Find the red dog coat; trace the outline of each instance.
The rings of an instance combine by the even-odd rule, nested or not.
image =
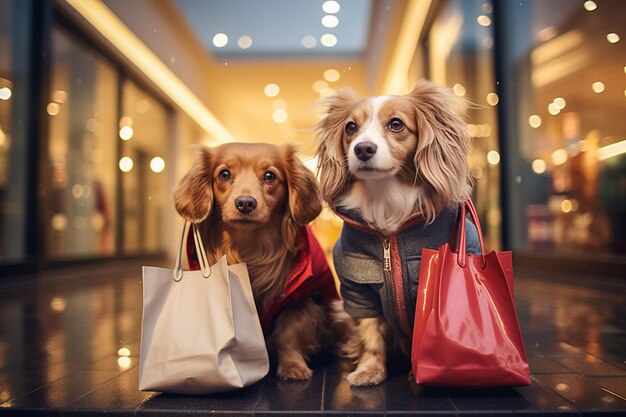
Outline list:
[[[260,314],[260,319],[263,330],[266,336],[271,328],[273,320],[279,312],[291,302],[298,301],[304,301],[315,294],[320,294],[323,305],[327,307],[331,301],[340,299],[334,280],[323,251],[310,229],[307,227],[302,229],[302,239],[300,247],[295,259],[293,268],[286,282],[285,286],[271,303]],[[187,241],[187,254],[190,270],[200,270],[192,234],[188,232]]]

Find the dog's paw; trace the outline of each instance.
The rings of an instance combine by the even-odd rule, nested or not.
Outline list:
[[[283,380],[306,380],[311,379],[313,375],[313,371],[305,364],[299,364],[295,363],[293,364],[283,365],[279,365],[277,372],[278,377]]]
[[[377,385],[381,383],[386,380],[387,374],[385,367],[372,366],[361,369],[358,369],[348,375],[347,378],[348,383],[353,386],[368,386]]]

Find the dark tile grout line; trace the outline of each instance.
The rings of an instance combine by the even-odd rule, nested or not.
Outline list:
[[[15,396],[1,403],[0,404],[0,411],[3,409],[6,404],[12,401],[20,399],[25,397],[29,395],[46,387],[51,384],[76,373],[80,371],[78,370],[74,370],[60,377],[48,382],[47,383],[36,388],[19,396]]]
[[[544,384],[537,378],[533,375],[531,375],[531,383],[540,385],[539,386],[543,389],[554,393],[572,407],[572,410],[576,410],[582,416],[583,410],[567,398],[561,394],[558,390],[553,389],[551,386],[547,386]],[[553,412],[556,410],[551,410],[548,412]],[[580,374],[575,374],[578,375]]]
[[[324,413],[325,407],[325,397],[327,374],[327,370],[325,366],[324,370],[322,382],[321,401],[320,407],[320,411]]]
[[[119,373],[113,377],[105,381],[101,384],[97,386],[70,402],[70,403],[66,404],[64,408],[68,407],[77,402],[81,399],[85,397],[98,389],[109,383],[115,379],[137,367],[139,365],[135,365]]]
[[[257,399],[254,405],[251,409],[250,411],[251,415],[254,415],[263,397],[263,396],[260,392],[260,394]]]
[[[453,409],[458,416],[459,411],[460,411],[457,406],[453,400],[450,396],[446,396],[447,401],[450,403]]]

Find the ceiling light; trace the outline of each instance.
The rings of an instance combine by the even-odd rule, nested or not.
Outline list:
[[[560,110],[564,109],[566,106],[566,102],[563,98],[559,97],[558,97],[554,99],[553,102],[559,109]]]
[[[490,150],[487,155],[487,159],[490,165],[495,166],[500,162],[500,156],[498,152],[494,150]]]
[[[252,45],[252,38],[249,36],[241,36],[238,40],[238,44],[239,48],[243,49],[247,49],[251,47]]]
[[[283,123],[287,120],[288,116],[288,113],[283,109],[275,109],[272,115],[273,120],[277,123]]]
[[[484,15],[480,15],[477,19],[478,24],[484,27],[491,25],[491,20],[488,16]]]
[[[48,104],[46,109],[48,114],[51,116],[55,116],[59,114],[60,110],[60,108],[59,104],[52,102]]]
[[[327,13],[332,14],[339,12],[340,8],[341,8],[339,3],[336,1],[330,0],[325,2],[324,2],[322,6],[323,11]]]
[[[123,116],[120,120],[119,122],[119,126],[121,127],[126,126],[132,126],[133,124],[133,120],[131,117],[127,116]]]
[[[547,168],[547,165],[545,161],[541,159],[537,159],[532,162],[531,166],[533,171],[537,174],[541,174],[545,172]]]
[[[590,0],[586,1],[585,2],[583,6],[588,11],[593,11],[597,9],[597,5],[594,1]]]
[[[228,41],[228,37],[226,34],[222,33],[217,33],[213,38],[213,45],[218,48],[221,48],[227,45]]]
[[[127,125],[126,126],[122,126],[119,131],[119,137],[123,140],[129,140],[133,137],[134,133],[134,131],[132,127]]]
[[[466,92],[466,91],[465,87],[461,84],[458,83],[454,85],[453,88],[454,93],[458,96],[464,96]]]
[[[548,112],[552,115],[558,115],[560,112],[560,110],[558,106],[553,102],[548,105]]]
[[[597,81],[592,84],[592,88],[595,93],[603,93],[601,92],[605,91],[605,86],[603,82]]]
[[[568,155],[566,150],[564,149],[556,149],[551,155],[552,162],[556,165],[561,165],[565,163],[568,159]]]
[[[317,40],[315,37],[308,35],[310,36],[305,36],[302,40],[302,44],[305,48],[309,49],[314,48],[317,44]]]
[[[333,15],[327,15],[323,17],[321,21],[322,25],[328,28],[332,28],[336,27],[339,23],[339,21],[337,17]]]
[[[318,80],[314,82],[312,87],[313,89],[316,93],[320,93],[323,90],[329,88],[329,87],[326,81],[320,80]]]
[[[0,87],[0,100],[5,100],[3,101],[9,100],[12,94],[12,92],[10,88],[6,87],[2,87],[1,89]],[[626,66],[625,69],[626,71]]]
[[[133,160],[129,157],[122,157],[119,162],[119,167],[121,171],[126,173],[131,171],[133,167]]]
[[[540,116],[536,115],[531,115],[528,120],[529,124],[532,128],[537,128],[541,126],[542,122],[542,120]]]
[[[62,90],[57,90],[53,92],[52,97],[53,101],[57,102],[58,103],[63,103],[67,100],[68,94],[68,93]]]
[[[498,104],[499,100],[499,98],[497,94],[495,93],[488,93],[487,96],[487,102],[492,106],[494,106]]]
[[[152,158],[150,162],[150,169],[155,173],[162,173],[165,168],[165,162],[163,158],[157,156],[157,157]]]
[[[280,89],[278,85],[273,83],[271,83],[266,85],[264,89],[265,95],[269,97],[273,97],[277,96],[280,92]]]
[[[335,82],[339,80],[340,78],[340,72],[335,69],[329,69],[325,71],[323,75],[325,80],[329,82]]]
[[[614,33],[608,33],[606,37],[609,43],[614,44],[620,41],[620,37],[618,34]]]
[[[321,44],[327,47],[332,47],[336,45],[337,43],[337,39],[334,35],[330,34],[324,34],[320,39]]]

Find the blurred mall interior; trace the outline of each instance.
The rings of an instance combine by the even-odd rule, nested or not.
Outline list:
[[[475,186],[474,196],[490,247],[513,249],[521,263],[581,267],[612,274],[626,264],[626,49],[623,37],[625,3],[619,0],[525,0],[518,2],[482,0],[363,0],[324,4],[320,1],[90,0],[24,1],[1,0],[0,11],[0,265],[8,270],[43,270],[75,261],[113,259],[174,252],[173,238],[181,225],[172,207],[171,190],[193,161],[194,144],[213,145],[235,140],[298,144],[308,165],[315,166],[311,126],[319,119],[318,100],[339,87],[350,86],[361,95],[403,94],[423,76],[444,84],[474,103],[466,115],[474,145],[470,160]],[[316,231],[328,249],[339,231],[339,222],[326,211],[316,223]]]

